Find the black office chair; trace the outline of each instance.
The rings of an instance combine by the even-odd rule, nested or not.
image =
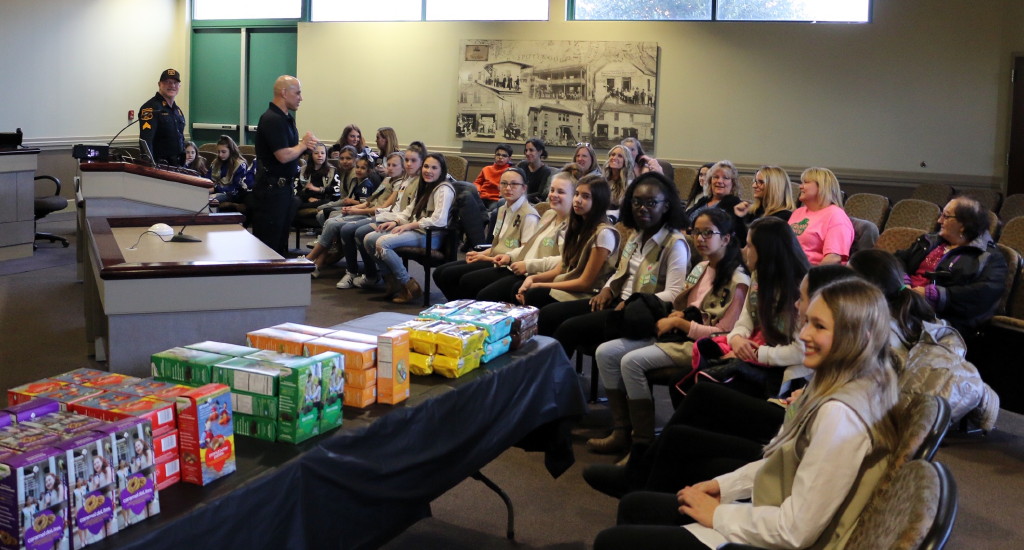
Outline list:
[[[60,196],[61,188],[61,183],[57,178],[46,175],[34,177],[35,180],[51,180],[55,185],[55,193],[51,196],[35,197],[34,202],[34,214],[36,225],[38,220],[54,212],[64,210],[68,205],[68,200]],[[68,247],[69,243],[66,238],[48,233],[42,233],[36,230],[35,235],[35,239],[47,239],[52,243],[61,242],[63,247]]]

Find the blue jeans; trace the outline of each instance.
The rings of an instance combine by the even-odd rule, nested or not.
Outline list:
[[[426,234],[418,231],[407,231],[396,234],[387,233],[382,234],[375,231],[364,237],[364,244],[365,250],[374,254],[376,265],[383,275],[393,275],[399,283],[404,284],[409,281],[409,275],[403,264],[402,260],[393,249],[403,247],[423,247],[427,246]],[[432,234],[431,247],[438,247],[444,235],[444,231],[437,231]]]
[[[321,246],[329,247],[334,241],[338,241],[346,259],[346,272],[351,273],[358,273],[358,251],[361,247],[357,244],[356,235],[356,230],[373,222],[373,218],[365,215],[348,215],[329,218],[325,224],[318,241]],[[364,251],[363,258],[365,264],[371,264],[371,260]]]

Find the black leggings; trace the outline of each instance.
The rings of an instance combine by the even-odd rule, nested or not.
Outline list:
[[[594,544],[594,550],[631,550],[637,548],[675,550],[705,550],[709,548],[688,531],[679,527],[694,520],[679,513],[677,500],[675,494],[640,492],[627,494],[619,503],[617,526],[603,531],[597,537]]]
[[[590,298],[570,301],[554,303],[541,308],[538,324],[538,332],[543,335],[552,336],[560,342],[567,355],[571,358],[577,347],[593,348],[606,341],[621,337],[620,327],[609,322],[610,317],[616,304],[614,301],[607,310],[591,311]]]
[[[463,299],[476,297],[476,292],[470,293],[463,284],[463,280],[469,275],[476,272],[486,270],[497,271],[492,263],[483,261],[470,263],[461,260],[444,264],[436,268],[433,273],[432,278],[447,300]]]
[[[479,271],[466,276],[463,280],[463,284],[472,289],[477,289],[476,299],[486,301],[515,303],[515,296],[526,276],[517,275],[506,269],[497,269],[492,272]]]

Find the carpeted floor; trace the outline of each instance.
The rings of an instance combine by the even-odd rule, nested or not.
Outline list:
[[[590,548],[597,532],[614,524],[616,501],[589,489],[579,474],[585,465],[610,459],[587,453],[582,442],[600,433],[609,420],[606,408],[592,404],[590,413],[574,431],[577,464],[558,479],[552,479],[544,468],[541,456],[514,449],[507,451],[482,471],[509,493],[515,506],[516,542],[505,540],[505,509],[500,499],[478,481],[466,480],[432,504],[434,517],[420,522],[385,546],[390,549],[501,549],[510,548],[567,550]],[[0,390],[77,367],[104,367],[91,359],[84,338],[81,283],[76,278],[73,243],[68,249],[42,242],[33,259],[0,262]],[[1024,522],[1024,509],[1019,501],[1024,492],[1024,416],[1002,411],[997,430],[984,437],[952,433],[935,459],[950,467],[959,488],[959,514],[948,548],[1018,549],[1024,547],[1024,538],[1019,530]],[[416,312],[419,305],[399,306],[372,299],[377,295],[361,290],[340,291],[333,287],[341,271],[325,270],[324,277],[313,282],[313,303],[308,312],[309,323],[326,326],[385,309]],[[41,224],[39,229],[73,236],[74,220],[69,217]],[[659,417],[663,422],[670,412],[667,394],[658,393]],[[580,377],[585,389],[589,386],[587,377]]]

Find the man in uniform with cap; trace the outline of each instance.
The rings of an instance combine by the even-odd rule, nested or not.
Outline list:
[[[155,162],[174,166],[184,165],[184,156],[185,142],[184,138],[185,120],[184,114],[175,102],[180,86],[180,73],[172,68],[162,72],[158,85],[159,91],[140,108],[139,115],[141,125],[139,137],[147,142],[153,154]]]

